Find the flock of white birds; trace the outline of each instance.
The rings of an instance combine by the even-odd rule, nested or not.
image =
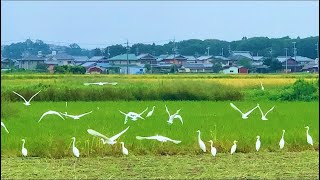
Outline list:
[[[87,132],[91,135],[100,138],[103,144],[113,145],[117,143],[116,139],[117,139],[129,129],[128,127],[116,135],[109,138],[106,136],[92,129],[88,129]],[[63,116],[71,118],[77,120],[86,115],[92,113],[92,111],[82,114],[78,115],[70,115],[66,113],[68,112],[63,113],[51,110],[43,113],[38,122],[40,122],[45,116],[50,115],[56,115],[65,120]],[[242,119],[248,119],[248,117],[257,107],[260,111],[262,120],[267,120],[267,114],[273,110],[275,106],[274,106],[264,114],[258,103],[257,106],[245,113],[244,113],[237,107],[232,103],[230,103],[230,106],[241,114]],[[132,112],[125,113],[119,110],[121,114],[125,115],[124,125],[126,124],[129,118],[133,121],[137,121],[139,119],[146,119],[142,115],[148,110],[148,106],[145,110],[140,113]],[[182,142],[178,140],[174,140],[164,136],[158,135],[148,137],[136,136],[136,139],[141,140],[145,139],[150,140],[156,140],[160,142],[167,142],[169,141],[178,144]],[[178,109],[174,114],[170,114],[170,112],[165,104],[166,111],[168,114],[168,125],[173,124],[173,119],[179,119],[183,125],[183,119],[179,113],[181,109]],[[72,136],[72,147],[73,153],[76,158],[80,157],[80,153],[78,149],[75,145],[76,138]],[[204,152],[206,152],[206,148],[205,144],[201,139],[200,134],[202,133],[198,129],[198,141],[200,149]],[[24,100],[24,105],[29,106],[31,105],[30,102],[35,96],[41,92],[41,90],[35,94],[27,101],[23,96],[13,91],[13,92]],[[313,142],[312,138],[309,134],[309,128],[310,127],[306,126],[307,139],[307,143],[313,146]],[[283,130],[281,138],[279,144],[280,149],[284,148],[285,141],[284,138],[285,130]],[[27,155],[27,150],[24,145],[25,145],[25,139],[22,139],[22,154],[25,158]],[[216,156],[217,150],[213,145],[213,141],[209,140],[211,147],[211,152],[212,156]],[[261,146],[260,135],[256,136],[257,140],[255,146],[258,152]],[[128,149],[124,146],[124,142],[120,142],[122,149],[122,153],[127,156],[129,153]],[[237,141],[235,140],[230,150],[231,154],[235,153],[237,148]],[[93,84],[97,85],[101,85],[108,84],[115,85],[118,83],[106,83],[100,82],[98,83],[85,83],[85,85],[89,85]],[[155,106],[153,106],[151,111],[147,112],[146,118],[152,116],[154,112]],[[2,121],[0,125],[4,128],[7,133],[10,133]],[[265,90],[261,82],[261,90]],[[67,107],[67,101],[66,104]]]

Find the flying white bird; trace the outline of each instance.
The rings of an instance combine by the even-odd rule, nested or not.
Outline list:
[[[49,115],[57,115],[64,120],[65,120],[61,115],[60,113],[55,111],[50,110],[46,112],[41,116],[41,117],[38,122],[39,123],[42,119],[44,116]]]
[[[165,104],[166,109],[166,113],[167,112],[169,117],[168,121],[167,121],[169,125],[173,123],[173,120],[177,118],[178,119],[180,120],[183,125],[183,121],[182,117],[177,113],[179,113],[181,109],[177,110],[176,113],[175,113],[171,115],[170,114],[170,113],[166,105]]]
[[[146,117],[149,117],[153,114],[155,106],[153,106],[152,110],[148,112],[148,113]]]
[[[124,155],[128,155],[128,149],[124,146],[124,142],[120,142],[122,147],[122,152]]]
[[[72,144],[73,148],[72,146],[73,153],[75,157],[79,158],[80,153],[79,152],[78,148],[75,147],[75,143],[76,139],[75,137],[72,137],[73,141],[73,146]]]
[[[261,90],[265,91],[264,90],[264,86],[263,86],[261,81],[260,80]]]
[[[5,130],[8,134],[9,132],[6,127],[4,123],[1,121],[1,126],[4,127]]]
[[[30,98],[28,102],[23,96],[19,94],[14,91],[11,91],[20,97],[26,102],[22,103],[27,106],[30,106],[31,105],[30,102],[37,94],[41,92],[41,90],[39,91]]]
[[[213,146],[213,141],[211,140],[207,141],[211,143],[211,152],[212,156],[215,156],[217,152],[216,148],[214,147]]]
[[[65,112],[66,113],[60,113],[63,115],[67,117],[68,117],[72,118],[76,120],[81,118],[82,117],[91,113],[93,112],[91,111],[80,115],[69,115]]]
[[[235,144],[231,147],[231,154],[235,153],[237,147],[236,143],[238,142],[236,141],[232,142]]]
[[[198,141],[199,145],[203,152],[206,152],[206,148],[205,143],[201,140],[200,135],[201,134],[200,130],[197,130],[198,134]]]
[[[113,83],[105,82],[98,82],[96,83],[85,83],[83,84],[87,86],[90,85],[100,85],[101,86],[106,84],[117,85],[117,82],[111,82]]]
[[[128,120],[128,117],[130,117],[132,121],[135,121],[139,118],[144,120],[145,119],[141,116],[146,110],[147,112],[148,106],[144,111],[139,114],[134,112],[131,112],[127,113],[127,114],[119,110],[119,112],[125,115],[125,119],[124,124],[126,124]]]
[[[119,133],[115,135],[110,138],[109,138],[102,134],[94,130],[90,129],[87,130],[88,133],[94,136],[101,138],[101,140],[103,143],[104,144],[108,144],[112,145],[116,143],[115,139],[116,140],[118,138],[130,128],[128,126],[126,129]]]
[[[313,142],[312,138],[309,134],[308,132],[309,130],[309,126],[304,127],[307,128],[307,140],[308,144],[309,144],[313,146]]]
[[[22,145],[22,154],[25,158],[27,155],[27,150],[24,146],[25,142],[25,139],[22,139],[23,144]]]
[[[239,109],[232,103],[230,103],[231,107],[240,112],[242,116],[242,119],[247,119],[249,114],[250,114],[257,108],[259,107],[257,106],[255,107],[246,113],[244,113]]]
[[[274,106],[268,111],[264,114],[261,109],[259,104],[257,104],[257,108],[258,107],[260,111],[262,116],[261,117],[262,120],[268,120],[266,117],[268,113],[272,111],[273,110],[275,106]]]
[[[260,140],[260,136],[257,136],[256,147],[256,151],[259,151],[261,144]]]
[[[157,140],[161,142],[165,142],[170,141],[176,144],[178,144],[182,142],[178,140],[173,140],[167,137],[166,137],[159,135],[154,135],[156,136],[152,136],[146,137],[136,136],[136,139],[141,140],[146,139],[153,140]]]
[[[283,131],[282,136],[282,137],[279,143],[280,149],[283,149],[285,143],[284,138],[284,136],[285,130],[281,130]]]

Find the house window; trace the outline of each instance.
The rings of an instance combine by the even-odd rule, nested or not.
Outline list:
[[[232,70],[230,70],[230,72],[235,72]]]

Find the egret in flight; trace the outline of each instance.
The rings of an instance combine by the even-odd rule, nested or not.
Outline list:
[[[274,106],[268,111],[264,114],[261,109],[259,104],[257,104],[258,107],[260,111],[262,116],[261,117],[262,120],[269,120],[266,118],[267,114],[273,110],[275,106]]]
[[[281,130],[283,131],[282,136],[282,137],[279,143],[280,149],[283,149],[284,147],[285,142],[284,139],[285,130]]]
[[[256,145],[256,151],[259,151],[261,144],[260,140],[260,136],[255,137],[257,138]]]
[[[232,103],[230,103],[231,107],[235,109],[236,110],[241,113],[242,117],[242,119],[248,119],[248,115],[252,113],[257,107],[258,109],[258,106],[255,107],[246,113],[244,113]]]
[[[5,130],[8,134],[9,132],[6,127],[4,123],[1,121],[1,126],[4,127]]]
[[[64,120],[65,120],[61,115],[60,113],[55,111],[50,110],[46,112],[41,116],[41,117],[38,122],[39,123],[42,119],[44,116],[49,115],[56,115],[63,119]]]
[[[102,134],[94,130],[90,129],[87,130],[88,133],[94,136],[101,138],[101,140],[103,143],[104,144],[108,144],[112,145],[116,143],[115,139],[116,140],[118,138],[130,128],[128,126],[126,129],[119,133],[115,135],[110,138],[109,138]]]
[[[128,149],[124,146],[124,142],[120,142],[122,147],[122,152],[124,155],[128,155]]]
[[[72,146],[73,153],[75,157],[79,158],[80,153],[79,152],[78,148],[74,146],[76,145],[75,144],[76,138],[74,137],[72,137],[73,142],[73,146],[72,144],[73,148]]]
[[[81,118],[82,117],[91,113],[93,112],[91,111],[83,114],[77,115],[69,115],[65,112],[66,113],[60,113],[63,115],[67,117],[68,117],[72,118],[76,120]]]
[[[238,142],[236,141],[232,142],[234,143],[232,147],[231,148],[231,154],[235,153],[237,147],[236,143]]]
[[[101,86],[106,84],[117,85],[117,82],[111,82],[113,83],[105,82],[97,82],[95,83],[85,83],[83,84],[87,86],[90,85],[100,85]]]
[[[310,137],[308,130],[309,132],[309,126],[304,127],[307,128],[307,132],[306,130],[307,136],[307,143],[313,146],[313,141],[311,135]]]
[[[181,143],[182,142],[178,140],[174,140],[164,136],[158,135],[154,135],[156,136],[152,136],[146,137],[136,136],[136,139],[140,140],[147,139],[152,140],[156,140],[161,142],[165,142],[169,141],[174,143],[177,144]]]
[[[211,140],[208,141],[211,143],[211,152],[212,156],[215,156],[217,152],[216,148],[214,147],[213,146],[213,141]]]
[[[177,113],[179,113],[181,109],[177,110],[176,113],[175,113],[171,115],[170,114],[170,113],[166,105],[165,104],[166,109],[166,113],[167,112],[169,117],[168,121],[167,121],[169,125],[172,124],[173,124],[173,120],[177,118],[178,119],[180,120],[183,125],[183,121],[182,117]]]
[[[25,139],[22,139],[23,144],[22,145],[22,154],[25,158],[27,155],[27,150],[24,146],[25,142]]]
[[[35,96],[41,92],[41,90],[39,91],[30,98],[28,102],[22,95],[21,95],[14,91],[11,91],[20,97],[26,102],[22,103],[27,106],[30,106],[31,105],[30,102]]]
[[[148,106],[144,111],[139,114],[134,112],[131,112],[127,113],[127,114],[119,110],[119,112],[125,115],[125,119],[124,124],[126,124],[128,120],[128,117],[130,117],[132,121],[135,121],[139,118],[144,120],[144,117],[143,119],[142,115],[146,110],[147,112]]]
[[[152,116],[152,115],[154,111],[155,106],[153,106],[152,110],[148,112],[147,116],[145,117],[148,117]]]
[[[206,152],[206,148],[205,143],[201,140],[200,135],[201,134],[200,130],[197,130],[198,134],[198,139],[199,147],[203,150],[201,151]]]

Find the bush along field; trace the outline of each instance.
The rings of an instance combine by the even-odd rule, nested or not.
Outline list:
[[[201,130],[201,139],[206,143],[207,151],[211,150],[209,140],[213,140],[213,144],[217,149],[218,153],[229,153],[234,140],[238,141],[237,146],[237,152],[247,153],[255,151],[256,136],[261,136],[261,152],[280,152],[279,143],[284,128],[285,147],[281,152],[290,152],[319,149],[319,128],[318,78],[281,77],[273,78],[251,76],[243,79],[228,77],[221,78],[203,77],[172,79],[171,77],[166,79],[156,76],[154,78],[141,76],[141,79],[110,77],[106,76],[90,79],[86,76],[72,77],[56,76],[33,79],[31,75],[27,75],[31,77],[14,79],[10,77],[3,77],[1,88],[1,118],[10,133],[6,133],[3,127],[1,131],[1,156],[6,157],[14,157],[21,156],[22,139],[26,140],[25,146],[28,150],[28,156],[59,158],[72,157],[72,137],[76,137],[76,145],[80,152],[82,157],[115,156],[122,155],[120,143],[112,145],[104,145],[99,138],[89,135],[86,129],[93,129],[109,137],[113,136],[130,126],[127,132],[120,136],[117,142],[123,142],[131,155],[195,155],[203,153],[199,147],[197,130]],[[248,119],[242,119],[241,114],[230,106],[231,102],[244,112],[248,111],[259,104],[264,113],[274,106],[274,110],[269,113],[266,121],[261,120],[261,114],[258,108],[251,113]],[[49,110],[76,115],[91,111],[93,112],[77,120],[65,117],[65,121],[56,115],[47,115],[38,123],[41,115]],[[178,144],[169,142],[163,143],[153,140],[137,140],[135,136],[153,136],[159,134],[182,142]],[[146,119],[130,120],[124,125],[125,116],[118,111],[120,110],[126,113],[131,111],[141,113],[146,107],[150,108],[142,115]],[[183,125],[177,118],[171,125],[167,122],[169,117],[165,108],[166,104],[171,114],[181,109],[179,113],[183,119]],[[84,82],[98,82],[116,81],[119,85],[111,86],[84,86]],[[39,90],[42,90],[31,102],[31,106],[25,106],[22,99],[16,95],[12,91],[18,92],[28,99]],[[306,135],[306,126],[310,127],[309,134],[313,137],[314,146],[307,144]],[[155,106],[154,114],[150,117],[145,116]],[[260,81],[264,86],[265,90],[261,89]]]

